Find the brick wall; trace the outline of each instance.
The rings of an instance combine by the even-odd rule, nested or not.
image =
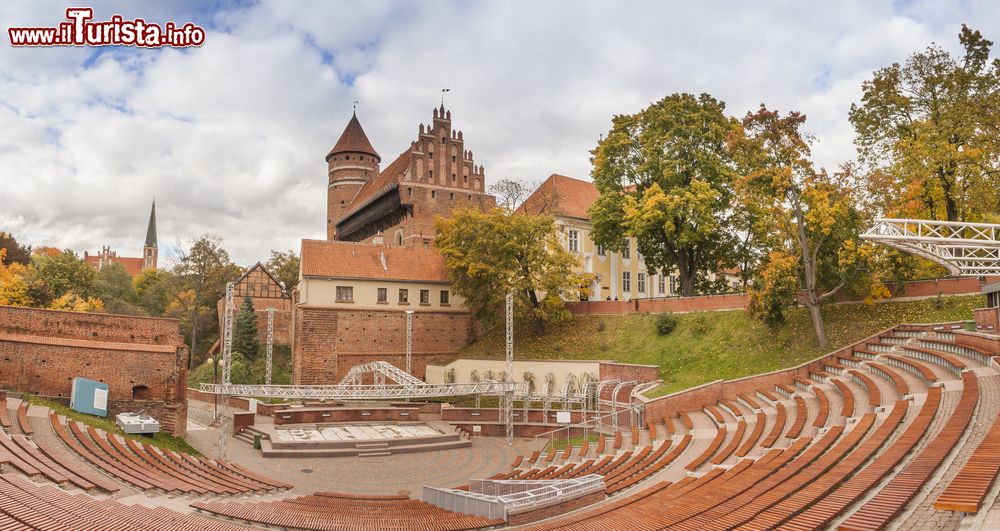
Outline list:
[[[606,362],[601,362],[599,366],[599,380],[619,379],[625,381],[635,381],[641,383],[651,382],[659,379],[659,367],[654,365],[645,365],[629,364]]]
[[[178,320],[158,319],[102,314],[54,311],[0,306],[0,387],[55,398],[67,403],[71,393],[72,379],[78,376],[107,383],[109,387],[109,415],[143,409],[160,421],[162,430],[181,436],[186,430],[187,351],[180,333]],[[140,386],[148,387],[148,395],[143,398],[133,398],[133,390]]]
[[[631,301],[609,301],[575,302],[567,303],[567,308],[571,313],[579,315],[608,314],[685,312],[746,309],[748,298],[746,294],[728,294],[687,297],[678,297],[662,299],[639,299]],[[904,299],[936,296],[940,294],[945,296],[966,295],[980,293],[982,282],[976,277],[960,277],[914,281],[906,282],[902,291],[891,299]],[[838,302],[847,302],[858,301],[844,295],[837,296]],[[998,277],[987,277],[987,282],[995,281]],[[890,284],[890,290],[895,289]]]
[[[977,330],[984,332],[1000,333],[1000,308],[980,308],[974,310],[974,317],[976,324]]]
[[[981,333],[970,333],[962,331],[955,331],[955,341],[957,344],[977,349],[990,355],[1000,355],[1000,335],[993,336]]]
[[[405,369],[406,333],[405,313],[397,311],[363,310],[359,311],[339,309],[297,306],[294,319],[293,382],[297,384],[336,384],[354,365],[383,360]],[[471,340],[473,327],[471,314],[464,312],[428,312],[421,312],[414,322],[412,356],[413,374],[419,378],[424,379],[426,365],[447,363]]]

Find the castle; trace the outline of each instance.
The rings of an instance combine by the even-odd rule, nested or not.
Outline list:
[[[99,253],[92,255],[85,251],[83,258],[85,262],[100,271],[105,266],[115,263],[122,264],[130,276],[135,277],[144,270],[157,270],[158,254],[156,222],[155,203],[154,198],[151,208],[143,250],[142,257],[119,257],[116,251],[112,251],[109,246],[104,246]]]
[[[475,163],[472,151],[465,149],[463,132],[452,128],[451,113],[442,106],[434,109],[431,125],[419,124],[417,139],[385,168],[380,170],[381,157],[372,146],[356,115],[352,116],[338,141],[326,156],[328,168],[327,240],[376,243],[409,247],[428,247],[434,236],[433,220],[436,215],[448,216],[456,208],[473,207],[485,210],[495,206],[495,198],[485,193],[484,167]]]

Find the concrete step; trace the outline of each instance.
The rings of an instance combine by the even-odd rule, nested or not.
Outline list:
[[[378,457],[389,456],[393,453],[389,451],[362,451],[357,454],[358,457]]]
[[[383,450],[389,448],[389,444],[385,442],[376,442],[372,443],[358,443],[354,446],[358,450]]]

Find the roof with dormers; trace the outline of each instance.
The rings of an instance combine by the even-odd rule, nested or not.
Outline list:
[[[336,144],[327,155],[327,160],[331,156],[338,153],[361,153],[373,155],[381,161],[381,158],[372,146],[355,113],[348,123]]]

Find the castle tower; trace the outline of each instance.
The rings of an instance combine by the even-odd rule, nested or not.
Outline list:
[[[326,156],[328,167],[328,186],[327,239],[331,241],[336,239],[336,222],[364,184],[378,176],[380,157],[372,146],[355,113],[350,120],[336,144]]]
[[[157,266],[158,251],[157,242],[156,220],[155,213],[155,198],[152,205],[148,223],[146,236],[143,249],[143,270],[149,269],[156,270]]]

